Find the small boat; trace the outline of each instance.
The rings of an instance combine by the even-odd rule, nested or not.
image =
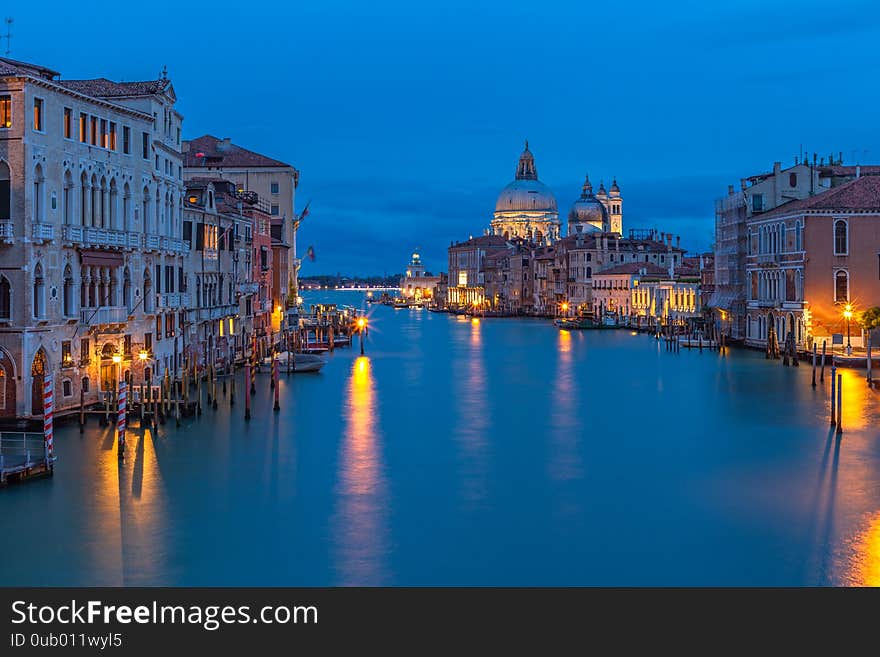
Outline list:
[[[311,353],[293,353],[292,371],[298,373],[317,372],[327,363],[326,359],[317,354]],[[286,371],[288,359],[288,352],[281,352],[278,354],[279,366],[282,371]],[[266,357],[263,362],[267,364],[271,364],[271,357]]]
[[[616,325],[611,325],[598,322],[586,317],[578,318],[561,318],[554,320],[554,325],[561,329],[570,330],[599,330],[616,328]]]

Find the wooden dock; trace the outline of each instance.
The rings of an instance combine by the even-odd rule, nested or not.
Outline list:
[[[0,432],[0,486],[4,486],[11,482],[42,476],[51,476],[54,468],[55,456],[50,457],[44,434],[39,432]]]

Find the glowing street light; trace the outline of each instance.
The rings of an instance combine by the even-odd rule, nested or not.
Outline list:
[[[367,325],[367,319],[364,317],[359,317],[357,321],[357,326],[359,330],[360,338],[360,354],[364,356],[364,332]]]
[[[851,356],[852,352],[851,341],[851,335],[850,331],[851,319],[853,314],[852,307],[852,303],[846,303],[844,310],[843,315],[846,320],[847,326],[847,355]]]

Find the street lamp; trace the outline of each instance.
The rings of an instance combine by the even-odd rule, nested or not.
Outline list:
[[[367,325],[367,321],[365,317],[360,317],[357,321],[357,326],[359,330],[360,338],[360,354],[364,356],[364,331]]]
[[[561,305],[561,309],[564,315],[567,316],[567,311],[568,313],[569,306],[568,302],[562,302]]]
[[[844,312],[843,314],[847,324],[847,357],[852,355],[851,339],[850,328],[851,319],[853,314],[852,310],[852,306],[849,302],[845,306]]]

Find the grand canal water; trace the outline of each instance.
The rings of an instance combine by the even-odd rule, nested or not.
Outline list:
[[[828,430],[827,389],[809,387],[809,367],[785,368],[750,351],[669,354],[651,338],[626,332],[562,332],[538,320],[469,320],[433,313],[373,307],[366,358],[351,350],[336,351],[321,374],[281,377],[281,412],[272,414],[268,375],[261,375],[252,422],[243,421],[243,398],[231,410],[226,403],[177,429],[170,423],[155,432],[134,428],[125,464],[118,464],[112,431],[92,425],[83,436],[73,424],[56,430],[58,465],[55,477],[0,489],[0,585],[570,585],[767,585],[880,584],[880,402],[855,372],[844,372],[844,436],[839,440]],[[361,304],[360,294],[332,292],[331,301]]]

